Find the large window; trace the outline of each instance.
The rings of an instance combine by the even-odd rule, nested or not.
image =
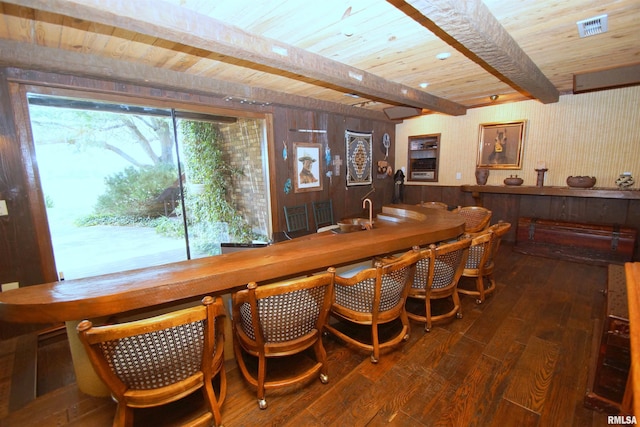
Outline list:
[[[241,242],[264,241],[269,236],[266,175],[261,157],[266,146],[264,120],[232,117],[78,99],[28,94],[29,109],[38,169],[45,201],[57,270],[66,278],[77,278],[219,254],[221,242]]]

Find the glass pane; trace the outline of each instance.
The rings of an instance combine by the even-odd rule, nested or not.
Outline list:
[[[267,193],[267,180],[264,165],[265,138],[264,120],[237,118],[215,118],[206,121],[182,119],[178,121],[178,135],[181,162],[184,166],[185,178],[185,202],[190,244],[191,258],[220,254],[220,243],[239,243],[266,242],[270,224]]]
[[[68,278],[77,278],[178,261],[186,259],[186,248],[180,208],[178,171],[170,112],[126,106],[30,95],[30,113],[38,167],[44,195],[57,268]]]
[[[266,153],[265,120],[225,117],[182,111],[175,112],[177,127],[175,131],[171,110],[29,94],[29,105],[37,162],[44,194],[57,269],[70,279],[120,271],[219,254],[221,243],[245,243],[266,242],[270,231]]]

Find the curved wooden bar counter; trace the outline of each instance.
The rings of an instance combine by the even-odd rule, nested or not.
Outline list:
[[[99,317],[176,302],[204,295],[227,293],[252,281],[265,282],[350,263],[380,255],[409,249],[414,245],[424,245],[456,237],[464,232],[464,221],[452,212],[407,205],[384,206],[372,230],[341,234],[330,231],[307,236],[257,249],[86,278],[56,282],[26,287],[0,294],[0,319],[10,322],[29,323],[46,323]]]

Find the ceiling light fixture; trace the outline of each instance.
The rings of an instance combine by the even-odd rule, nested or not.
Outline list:
[[[346,26],[343,26],[341,31],[344,36],[347,37],[352,37],[355,32],[355,31],[353,27],[349,25],[344,25]]]
[[[343,21],[347,20],[348,21],[342,23],[341,31],[342,33],[345,37],[350,37],[354,35],[355,30],[348,20],[351,14],[352,8],[350,5],[345,11],[341,19]]]
[[[490,96],[491,101],[496,101],[499,97],[499,96],[495,94]]]
[[[451,53],[449,52],[443,52],[436,55],[436,58],[440,60],[444,60],[448,59],[451,55]]]

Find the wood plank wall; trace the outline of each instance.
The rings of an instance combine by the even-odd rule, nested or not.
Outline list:
[[[18,141],[17,127],[14,123],[13,118],[20,113],[11,105],[9,93],[10,89],[6,83],[4,72],[1,76],[0,93],[0,199],[6,201],[9,215],[0,217],[0,273],[0,283],[17,282],[27,284],[39,283],[51,279],[51,275],[47,271],[47,265],[42,256],[41,247],[47,246],[39,242],[38,235],[42,228],[38,226],[39,213],[34,211],[31,207],[33,194],[28,185],[35,179],[32,163],[28,161],[29,153],[23,151]]]
[[[334,199],[335,219],[362,213],[362,198],[372,186],[345,187],[345,130],[373,131],[374,139],[373,149],[374,163],[384,158],[382,135],[386,132],[394,139],[395,123],[311,110],[304,110],[272,105],[254,105],[231,101],[205,93],[186,93],[154,87],[146,87],[127,83],[13,68],[0,69],[0,199],[7,200],[9,215],[0,219],[0,283],[18,281],[21,287],[56,280],[56,273],[44,211],[44,203],[38,185],[37,169],[30,147],[29,127],[25,116],[27,107],[20,92],[28,85],[32,88],[44,88],[49,93],[62,93],[68,89],[91,93],[110,100],[133,98],[151,105],[195,108],[204,111],[212,111],[266,118],[269,141],[271,200],[271,211],[273,218],[273,231],[284,230],[283,206],[307,203],[310,209],[312,200]],[[332,156],[338,154],[342,158],[341,174],[330,180],[324,176],[323,191],[285,194],[284,187],[287,178],[293,178],[293,142],[317,142],[329,145]],[[382,203],[390,203],[393,196],[393,178],[376,179],[374,174],[375,192],[371,195],[375,210],[380,211]],[[326,134],[298,132],[289,129],[326,129]],[[289,158],[285,161],[282,156],[283,140],[288,144]],[[389,161],[393,165],[395,155],[391,149]],[[314,229],[312,210],[310,226]],[[12,97],[9,90],[17,91]]]
[[[389,133],[393,139],[395,125],[388,123],[343,116],[322,112],[297,110],[277,107],[274,110],[274,128],[276,147],[274,159],[277,172],[275,176],[275,194],[279,203],[277,215],[279,221],[274,224],[274,230],[283,230],[285,226],[282,206],[307,203],[310,210],[312,200],[333,199],[334,219],[338,219],[355,215],[362,215],[362,198],[374,187],[375,191],[369,196],[372,200],[376,211],[380,212],[382,204],[391,204],[393,196],[393,177],[380,178],[374,173],[373,185],[346,187],[345,130],[373,132],[373,150],[374,164],[379,160],[383,160],[385,154],[382,144],[382,138],[385,132]],[[329,144],[332,156],[339,155],[343,163],[340,169],[340,175],[330,179],[323,177],[324,181],[322,191],[296,193],[292,190],[289,194],[285,194],[283,189],[287,178],[294,178],[293,144],[297,142]],[[326,134],[291,131],[294,129],[316,129],[327,130]],[[283,140],[287,143],[289,158],[285,161],[282,156],[282,148]],[[393,165],[393,155],[390,150],[389,161]]]

